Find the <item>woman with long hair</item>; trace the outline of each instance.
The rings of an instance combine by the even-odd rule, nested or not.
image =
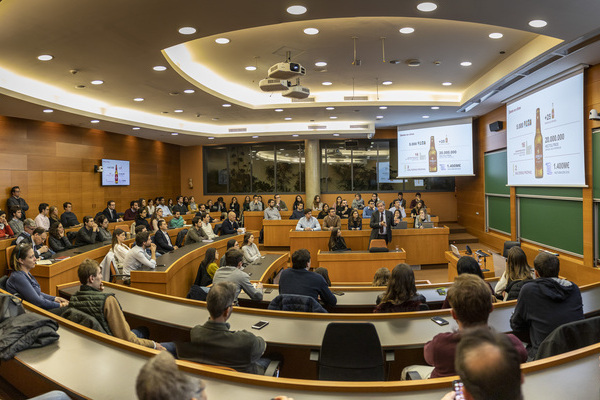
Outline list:
[[[529,281],[534,278],[531,267],[528,265],[527,258],[523,250],[519,246],[514,246],[508,252],[506,268],[498,283],[495,288],[495,292],[498,297],[505,301],[517,299],[522,286]]]
[[[154,200],[151,198],[149,198],[148,201],[147,209],[148,211],[148,215],[150,216],[154,215],[155,209]]]
[[[387,286],[389,280],[391,275],[391,273],[388,268],[382,267],[377,270],[374,275],[373,279],[372,286]]]
[[[348,229],[351,230],[362,230],[362,218],[361,218],[357,209],[353,209],[350,214],[350,216],[348,220]]]
[[[189,201],[188,207],[189,211],[194,213],[197,212],[198,212],[198,206],[195,200],[194,196],[190,196]]]
[[[152,233],[156,233],[158,230],[158,221],[163,219],[163,212],[162,208],[157,207],[155,212],[152,217],[151,220]]]
[[[101,242],[108,241],[112,239],[112,235],[108,229],[109,223],[108,219],[105,215],[101,214],[96,217],[95,222],[97,224],[98,228],[97,241]]]
[[[127,254],[130,249],[125,243],[126,237],[126,232],[119,228],[118,228],[113,231],[111,248],[113,252],[114,256],[114,262],[115,266],[118,270],[122,270],[124,261]]]
[[[348,248],[342,235],[341,229],[335,227],[332,231],[330,236],[329,245],[329,251],[347,251],[352,250]]]
[[[312,207],[313,211],[321,211],[323,207],[323,204],[319,195],[315,195],[313,200],[313,204]]]
[[[415,218],[414,228],[423,228],[423,224],[426,222],[431,222],[431,220],[425,208],[421,208],[419,211],[419,215]]]
[[[247,231],[244,236],[243,243],[241,249],[244,255],[244,262],[250,264],[257,260],[262,256],[256,244],[254,243],[255,239],[253,234]]]
[[[300,203],[304,204],[304,202],[301,196],[299,195],[298,194],[295,198],[295,201],[294,201],[292,210],[296,210],[298,206]]]
[[[216,260],[217,260],[219,256],[217,250],[214,248],[208,248],[206,251],[204,260],[199,265],[196,277],[194,284],[198,286],[203,286],[205,287],[212,284],[212,280],[216,271],[218,267]]]
[[[328,215],[330,206],[326,203],[322,203],[322,208],[317,217],[317,219],[322,219],[326,217]]]
[[[406,312],[424,310],[428,310],[425,297],[417,292],[413,270],[409,265],[403,263],[396,266],[392,272],[386,290],[377,300],[377,306],[374,311],[375,313],[392,312]]]
[[[248,195],[246,195],[244,199],[243,206],[242,204],[242,209],[245,213],[245,211],[250,211],[250,205],[252,201],[251,197]]]
[[[229,206],[229,211],[233,211],[234,212],[236,216],[236,220],[238,220],[239,222],[240,216],[240,205],[236,196],[234,196],[231,198],[231,202]]]
[[[49,209],[49,213],[48,218],[49,216],[50,227],[55,224],[57,224],[61,222],[59,216],[58,208],[55,206],[50,206]]]
[[[62,223],[59,222],[51,225],[49,232],[48,244],[51,249],[56,253],[67,250],[73,247],[71,242],[66,235]]]

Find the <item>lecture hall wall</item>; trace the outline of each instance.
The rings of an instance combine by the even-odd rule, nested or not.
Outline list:
[[[117,202],[117,211],[123,212],[133,198],[163,195],[172,196],[180,192],[180,146],[124,135],[54,123],[6,117],[0,117],[0,140],[3,144],[0,154],[0,181],[2,185],[0,196],[0,208],[4,210],[11,186],[21,186],[22,195],[31,207],[26,216],[33,218],[38,214],[37,207],[42,201],[57,206],[62,214],[62,203],[66,201],[73,203],[74,210],[80,219],[85,215],[94,215],[106,207],[106,202],[111,199]],[[132,185],[128,186],[110,187],[101,187],[101,174],[94,172],[94,165],[100,165],[102,158],[129,160]]]

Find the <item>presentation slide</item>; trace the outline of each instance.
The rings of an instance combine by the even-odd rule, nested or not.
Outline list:
[[[583,72],[561,81],[507,105],[507,151],[508,185],[513,186],[563,186],[580,187],[585,186],[583,91]]]
[[[102,162],[103,171],[102,174],[102,186],[126,186],[130,184],[130,178],[129,161],[115,160],[103,159]]]
[[[409,129],[403,127],[398,127],[398,178],[433,177],[460,176],[473,175],[472,122],[463,120],[459,123],[437,126],[414,127]]]

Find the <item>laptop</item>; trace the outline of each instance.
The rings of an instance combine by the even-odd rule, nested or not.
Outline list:
[[[450,245],[453,254],[457,257],[460,258],[461,256],[458,249],[455,245],[451,244],[451,247]]]
[[[424,222],[422,225],[424,229],[427,229],[434,228],[434,223],[432,222]]]
[[[400,221],[398,224],[392,227],[394,229],[407,229],[408,224],[407,221]]]

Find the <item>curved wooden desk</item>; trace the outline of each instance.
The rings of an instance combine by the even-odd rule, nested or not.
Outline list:
[[[362,282],[372,280],[375,273],[380,267],[386,267],[391,271],[396,265],[406,262],[406,252],[400,248],[398,252],[394,251],[377,253],[371,253],[365,250],[334,252],[318,250],[317,255],[318,267],[326,267],[331,281]],[[313,268],[317,266],[313,265]]]
[[[244,221],[244,225],[247,230],[255,230],[260,231],[263,227],[264,211],[246,211],[243,213]],[[282,220],[288,219],[292,215],[292,211],[280,211],[280,213]]]
[[[453,281],[458,274],[457,271],[457,263],[459,258],[451,251],[446,251],[445,255],[448,265],[448,280]],[[488,251],[481,249],[486,253],[491,255],[486,258],[485,265],[482,260],[481,268],[484,278],[491,278],[495,276],[495,272],[493,258],[492,254]],[[473,254],[469,255],[477,261],[477,256],[475,253],[476,249],[472,249]],[[461,256],[467,256],[466,251],[458,251]],[[483,269],[487,269],[489,271],[483,271]]]

